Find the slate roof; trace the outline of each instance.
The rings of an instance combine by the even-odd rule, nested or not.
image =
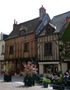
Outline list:
[[[43,25],[42,26],[41,24],[42,28],[38,30],[37,28],[38,32],[39,33],[35,35],[37,35],[41,33],[45,28],[46,26],[51,25],[49,26],[53,28],[49,28],[51,29],[47,32],[51,32],[51,34],[53,34],[63,32],[63,29],[64,31],[67,24],[66,21],[67,16],[68,17],[70,17],[70,11],[65,13],[64,13],[53,17],[51,21],[51,19],[48,19],[48,21],[45,26],[43,21]],[[49,17],[48,15],[45,19],[46,22],[47,18],[49,18]],[[44,18],[43,17],[43,19],[44,19]],[[39,26],[40,26],[40,25],[39,24]],[[39,28],[39,27],[38,26],[38,28]],[[46,27],[46,29],[47,29],[47,28]]]
[[[5,40],[8,36],[9,35],[3,34],[3,40]]]
[[[5,40],[8,36],[8,35],[1,32],[0,35],[0,41]]]
[[[70,11],[65,13],[64,13],[53,17],[51,21],[49,22],[52,24],[57,28],[55,30],[54,33],[58,33],[62,31],[61,30],[65,28],[66,22],[66,17],[70,17]]]
[[[49,23],[50,19],[49,15],[46,13],[44,16],[42,21],[36,31],[36,35],[38,35],[44,30],[45,26]]]
[[[16,38],[16,37],[20,37],[19,33],[20,31],[21,26],[28,28],[27,29],[27,30],[23,35],[29,34],[35,32],[36,32],[36,35],[40,34],[43,30],[45,26],[49,23],[49,25],[53,27],[55,29],[53,33],[59,33],[65,28],[66,24],[66,17],[70,17],[70,11],[65,13],[64,13],[53,17],[51,21],[50,18],[48,14],[47,14],[43,17],[43,21],[42,19],[41,21],[39,17],[25,22],[15,25],[15,27],[9,35],[7,39]]]
[[[19,24],[15,25],[15,27],[9,35],[7,39],[16,38],[17,37],[21,37],[19,36],[20,28],[23,27],[27,28],[27,31],[25,32],[26,33],[22,35],[24,35],[29,34],[34,32],[41,22],[40,18],[39,17],[34,19],[33,19]]]

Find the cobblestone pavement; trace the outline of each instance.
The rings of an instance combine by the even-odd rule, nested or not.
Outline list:
[[[24,87],[24,83],[22,82],[16,82],[18,81],[14,82],[6,82],[0,81],[0,90],[53,90],[53,89],[49,87],[47,88],[43,88],[43,86],[36,85],[31,87]]]

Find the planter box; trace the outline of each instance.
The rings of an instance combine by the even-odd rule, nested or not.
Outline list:
[[[4,81],[7,82],[11,82],[12,80],[12,75],[6,75],[5,73],[4,77]]]
[[[43,86],[46,88],[48,88],[48,83],[43,83]]]
[[[24,80],[25,86],[34,86],[35,85],[35,81],[33,77],[31,77],[25,76]]]
[[[64,86],[63,85],[59,85],[58,90],[64,90]]]

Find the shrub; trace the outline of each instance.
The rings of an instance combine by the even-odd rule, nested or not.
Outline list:
[[[47,83],[50,84],[51,82],[52,81],[48,78],[43,77],[42,81],[43,83]]]

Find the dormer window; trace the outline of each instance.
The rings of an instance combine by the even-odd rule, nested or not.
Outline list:
[[[46,31],[45,29],[46,34],[51,34],[56,30],[48,24],[48,26],[46,26]]]
[[[23,30],[23,26],[21,26],[19,30],[21,30],[19,31]]]
[[[21,26],[19,30],[19,34],[20,36],[24,35],[27,30],[28,29],[24,26]]]
[[[23,36],[25,34],[25,30],[21,30],[19,33],[20,36]]]

